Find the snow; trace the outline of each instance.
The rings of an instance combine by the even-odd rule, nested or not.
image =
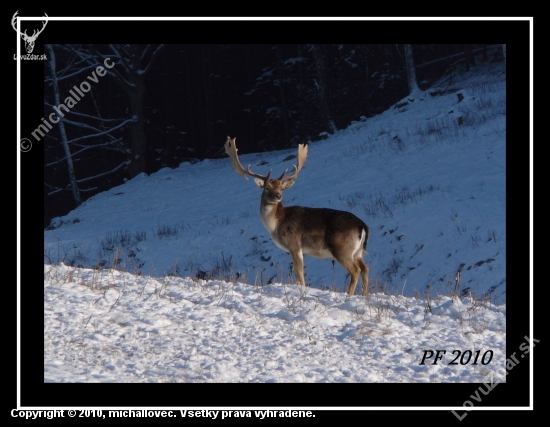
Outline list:
[[[290,255],[275,246],[259,217],[260,189],[234,172],[229,157],[163,169],[149,176],[144,174],[91,198],[64,217],[54,219],[44,234],[44,382],[212,383],[483,383],[490,374],[504,372],[506,355],[506,76],[503,62],[478,66],[473,72],[443,80],[437,86],[401,101],[383,114],[353,124],[319,142],[310,143],[309,155],[295,185],[284,194],[284,206],[327,207],[350,211],[367,223],[371,230],[365,260],[370,268],[370,292],[367,297],[345,293],[349,279],[340,264],[304,256],[306,287],[295,285]],[[292,169],[294,150],[265,153],[239,153],[242,164],[259,173]],[[446,350],[436,365],[433,356],[421,365],[423,357],[439,350]],[[459,350],[467,363],[450,364]],[[234,135],[238,146],[246,135]],[[228,135],[220,135],[220,146]]]
[[[482,382],[493,366],[505,367],[505,308],[442,296],[431,302],[431,313],[426,301],[399,296],[376,294],[369,298],[284,284],[257,286],[214,280],[210,281],[175,278],[156,279],[105,270],[74,269],[63,265],[45,267],[45,301],[44,382]],[[436,349],[482,349],[478,365],[420,364],[425,350]],[[481,357],[488,349],[494,352],[493,360],[487,366],[481,365]],[[449,353],[447,363],[454,358]]]

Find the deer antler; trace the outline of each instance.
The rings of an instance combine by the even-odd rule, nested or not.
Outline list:
[[[248,180],[247,175],[261,179],[267,181],[271,173],[271,169],[267,176],[260,175],[255,173],[251,172],[249,164],[247,169],[244,169],[238,158],[236,144],[235,145],[236,138],[231,139],[229,136],[226,142],[224,145],[226,154],[230,156],[231,158],[232,165],[236,172],[244,178]]]
[[[231,157],[232,165],[236,172],[248,180],[247,175],[261,179],[265,181],[269,179],[271,173],[271,169],[266,177],[252,172],[249,164],[247,169],[244,169],[238,158],[236,144],[235,145],[236,138],[231,139],[229,136],[225,144],[225,153]],[[298,144],[297,165],[294,165],[294,172],[292,175],[286,176],[287,168],[278,179],[280,182],[297,178],[298,174],[302,168],[307,157],[308,151],[308,146],[304,144]]]
[[[19,11],[16,11],[12,18],[12,26],[15,31],[18,32],[17,28],[16,27],[16,19],[18,12]]]
[[[45,12],[45,16],[46,20],[44,22],[43,20],[43,25],[41,29],[39,30],[34,30],[32,36],[28,36],[26,33],[26,29],[23,33],[18,32],[21,36],[25,35],[25,38],[30,39],[36,39],[38,36],[44,29],[48,22],[48,16]],[[12,25],[13,29],[17,32],[16,24],[18,11],[16,11],[13,16],[12,19]]]
[[[48,16],[45,12],[45,16],[46,20],[44,22],[43,20],[43,25],[41,29],[39,30],[35,30],[34,29],[32,37],[31,35],[30,38],[35,40],[38,36],[44,29],[46,26],[48,22]],[[25,31],[25,36],[26,34],[26,29]]]
[[[302,168],[305,161],[307,157],[308,151],[308,146],[303,144],[299,144],[298,149],[297,160],[298,166],[294,165],[294,174],[284,177],[287,171],[286,169],[278,180],[284,181],[297,178],[298,173]]]

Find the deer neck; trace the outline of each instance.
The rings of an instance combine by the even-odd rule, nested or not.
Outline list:
[[[274,233],[281,219],[284,215],[284,208],[282,202],[274,203],[268,203],[265,197],[262,196],[260,208],[260,214],[263,225],[270,234]]]

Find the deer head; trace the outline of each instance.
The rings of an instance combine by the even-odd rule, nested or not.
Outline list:
[[[18,11],[16,11],[12,19],[12,26],[17,33],[21,36],[25,43],[25,48],[28,54],[32,53],[34,48],[35,42],[38,36],[44,29],[48,22],[47,18],[49,18],[45,12],[45,19],[47,20],[43,21],[43,27],[39,30],[34,30],[32,36],[27,36],[26,31],[22,33],[18,31],[16,27],[17,17]]]

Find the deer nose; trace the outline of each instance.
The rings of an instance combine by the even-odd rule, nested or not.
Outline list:
[[[280,199],[282,198],[282,193],[280,192],[274,192],[273,194],[275,198],[279,200]]]

